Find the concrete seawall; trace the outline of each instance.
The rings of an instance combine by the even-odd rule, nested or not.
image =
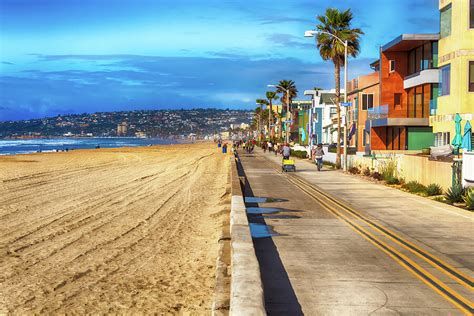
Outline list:
[[[230,315],[266,315],[264,304],[264,296],[259,264],[255,254],[255,251],[249,227],[244,200],[243,188],[245,184],[245,177],[239,177],[237,164],[239,163],[238,158],[232,159],[231,166],[231,190],[232,194],[230,222],[231,248],[231,286],[230,309]]]

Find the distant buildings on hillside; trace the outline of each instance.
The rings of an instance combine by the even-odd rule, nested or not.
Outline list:
[[[0,122],[0,138],[65,137],[113,137],[117,136],[134,137],[161,137],[165,138],[183,135],[194,134],[199,138],[223,131],[229,130],[230,126],[237,127],[244,129],[248,128],[252,118],[252,112],[240,110],[196,109],[192,110],[165,110],[143,111],[113,112],[103,112],[91,114],[68,115],[39,119]]]

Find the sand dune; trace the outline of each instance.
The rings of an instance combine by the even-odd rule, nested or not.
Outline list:
[[[202,312],[209,311],[213,292],[217,241],[229,202],[228,174],[229,160],[211,144],[197,144],[128,149],[110,149],[75,151],[67,153],[40,154],[6,157],[0,157],[0,220],[2,228],[0,235],[0,312],[28,313],[74,313],[115,312],[140,313],[189,311]]]

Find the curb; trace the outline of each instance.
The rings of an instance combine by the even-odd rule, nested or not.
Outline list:
[[[238,157],[231,160],[231,191],[232,197],[231,204],[230,225],[231,247],[231,286],[230,309],[230,315],[266,315],[264,303],[264,294],[260,274],[260,269],[250,232],[242,188],[245,183],[245,177],[239,177],[237,166]]]

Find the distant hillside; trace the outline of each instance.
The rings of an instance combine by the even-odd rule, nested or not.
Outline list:
[[[137,132],[152,137],[158,136],[166,137],[192,133],[199,135],[209,135],[219,131],[227,130],[231,124],[250,123],[252,112],[243,110],[195,109],[190,110],[157,110],[114,112],[101,112],[90,114],[69,115],[38,119],[0,122],[0,138],[12,137],[35,136],[39,137],[60,136],[67,134],[72,135],[115,136],[135,136]],[[117,125],[125,122],[126,127],[122,135],[118,132]]]

